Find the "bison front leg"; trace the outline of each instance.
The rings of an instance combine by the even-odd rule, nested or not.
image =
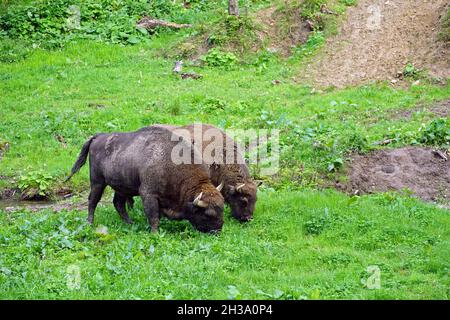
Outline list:
[[[132,221],[129,216],[126,210],[126,205],[127,197],[124,196],[116,192],[115,192],[113,200],[113,203],[115,208],[119,214],[123,221],[129,224],[132,224]]]
[[[159,204],[157,199],[155,196],[151,196],[143,195],[142,198],[145,213],[147,217],[149,223],[151,227],[151,233],[156,232],[158,231],[159,221]]]

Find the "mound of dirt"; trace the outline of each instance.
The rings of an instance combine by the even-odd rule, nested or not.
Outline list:
[[[311,31],[306,22],[302,20],[299,9],[292,9],[288,12],[278,12],[275,6],[260,10],[256,14],[255,20],[260,24],[261,28],[257,33],[261,43],[265,43],[270,51],[277,52],[286,57],[290,55],[293,49],[298,45],[306,42]]]
[[[358,155],[353,158],[349,166],[349,179],[348,184],[343,188],[347,191],[353,193],[364,193],[411,190],[418,197],[427,201],[446,201],[450,200],[450,159],[444,160],[445,154],[441,152],[441,156],[433,148],[405,147],[407,148],[379,150],[366,155]]]
[[[448,44],[438,38],[441,30],[441,17],[447,13],[448,0],[359,0],[357,6],[348,9],[346,22],[344,22],[337,36],[328,40],[321,59],[312,62],[304,71],[304,77],[321,86],[330,86],[343,87],[351,85],[355,85],[374,80],[389,80],[394,78],[408,63],[412,63],[416,68],[428,70],[430,76],[447,80],[450,76],[450,50]]]

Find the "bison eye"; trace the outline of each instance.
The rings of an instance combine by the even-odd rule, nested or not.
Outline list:
[[[248,205],[248,199],[246,198],[240,198],[239,203],[240,201],[240,205],[244,207]]]

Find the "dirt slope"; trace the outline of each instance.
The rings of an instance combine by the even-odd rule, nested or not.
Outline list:
[[[328,40],[321,58],[307,66],[303,76],[321,86],[330,86],[343,87],[363,83],[372,80],[380,80],[393,79],[399,71],[402,71],[408,62],[412,62],[416,68],[426,68],[432,76],[447,79],[450,75],[450,51],[443,41],[438,40],[438,35],[441,28],[440,18],[447,12],[448,0],[359,0],[357,6],[348,9],[346,21],[342,25],[338,35]]]

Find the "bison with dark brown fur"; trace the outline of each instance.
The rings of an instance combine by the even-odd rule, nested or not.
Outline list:
[[[141,196],[144,207],[152,232],[157,230],[160,218],[163,215],[171,219],[188,219],[197,230],[204,232],[212,232],[220,230],[223,224],[223,197],[210,181],[207,166],[200,164],[177,164],[172,161],[172,151],[179,144],[185,144],[186,149],[190,150],[191,142],[182,139],[169,130],[159,127],[149,127],[134,132],[124,133],[97,134],[85,143],[68,179],[72,177],[84,165],[89,153],[91,191],[89,197],[88,222],[92,224],[94,217],[94,212],[106,186],[112,187],[115,192],[113,202],[116,209],[124,221],[131,223],[126,210],[126,201],[135,196]],[[196,151],[192,148],[191,158],[195,157]],[[174,135],[178,141],[173,141]]]
[[[221,192],[226,202],[230,205],[232,216],[242,222],[248,221],[252,219],[257,199],[257,186],[250,176],[248,168],[242,155],[240,154],[237,143],[223,131],[211,125],[205,124],[193,124],[184,126],[160,125],[156,126],[170,130],[180,135],[188,135],[199,151],[205,156],[204,152],[208,147],[208,151],[213,149],[220,150],[223,154],[223,162],[219,163],[208,163],[210,179],[214,185],[224,184]],[[228,152],[233,152],[232,163],[226,162]],[[209,139],[211,135],[223,137],[220,142],[213,139]],[[196,136],[195,130],[201,131],[201,136]],[[196,144],[194,142],[201,142]]]

